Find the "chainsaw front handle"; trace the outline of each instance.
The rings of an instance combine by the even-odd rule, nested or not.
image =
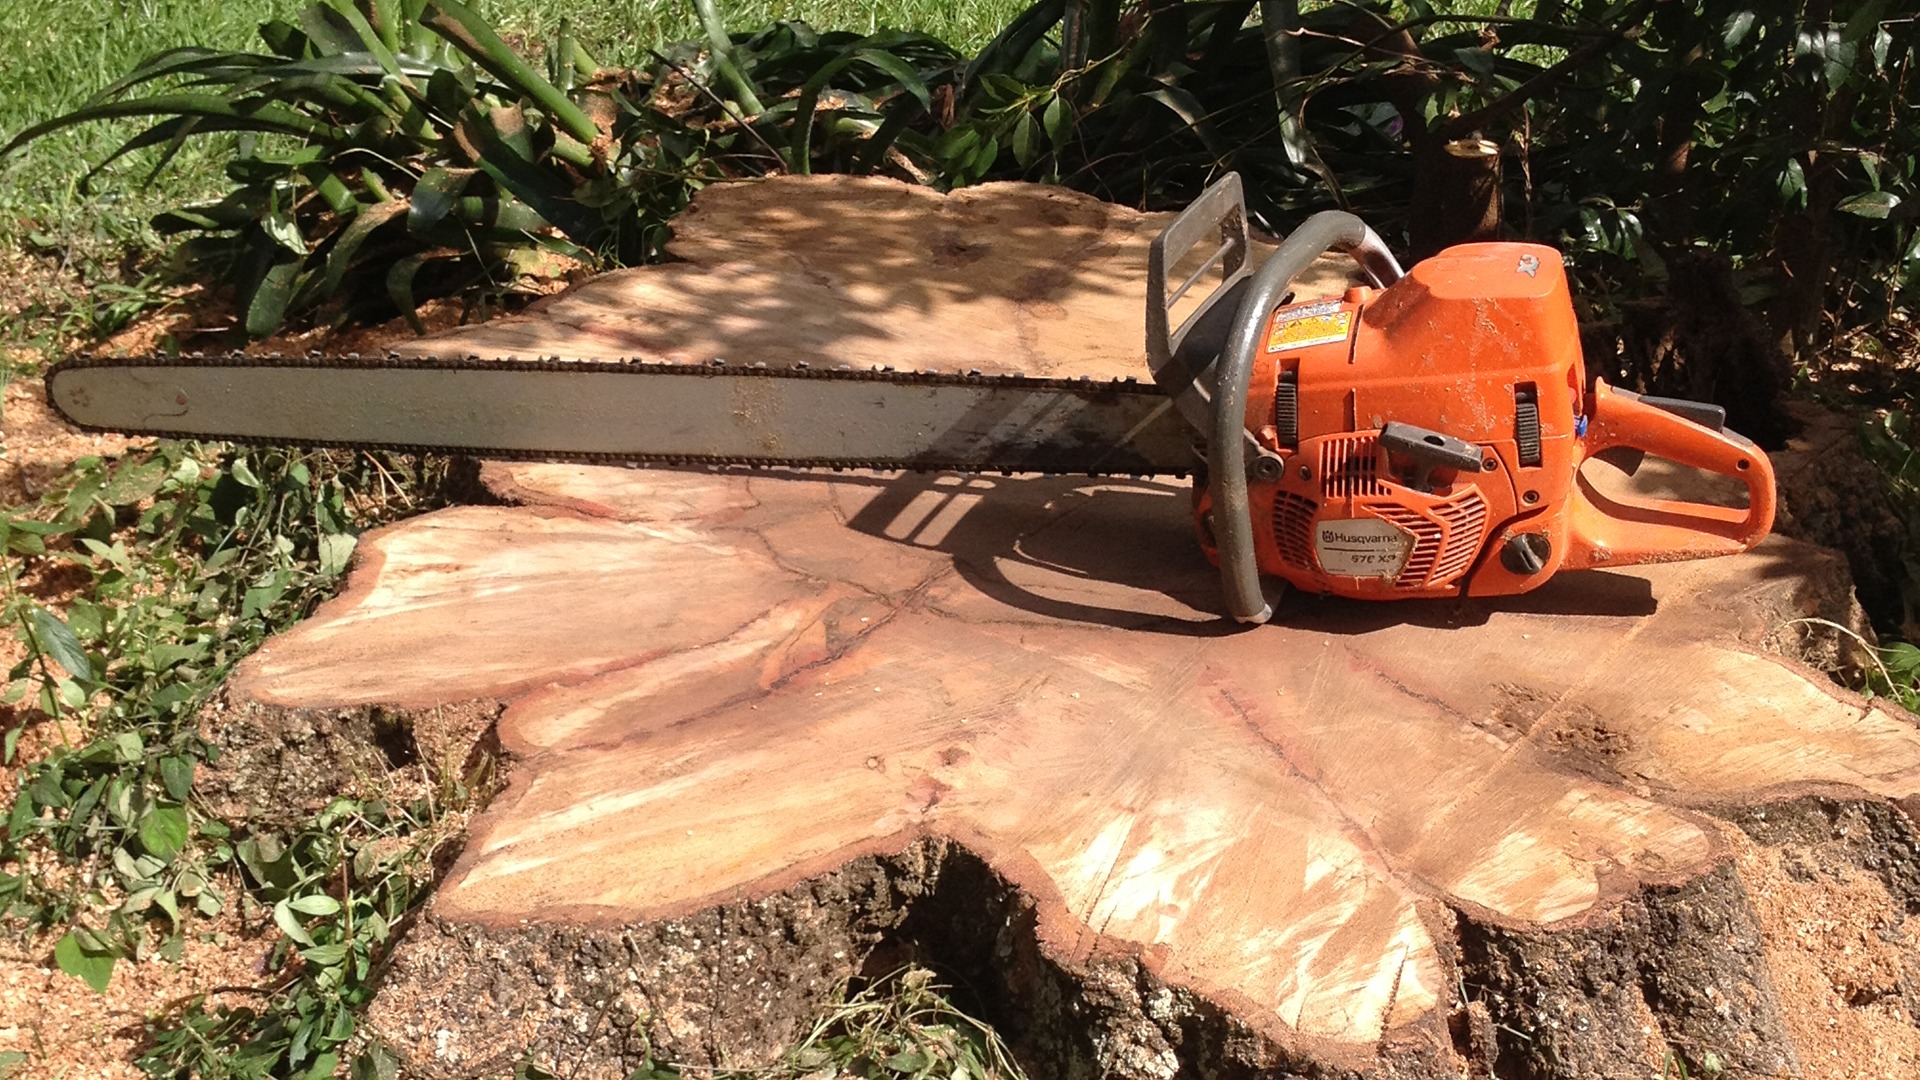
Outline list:
[[[1587,416],[1583,456],[1590,458],[1610,449],[1629,448],[1743,482],[1749,501],[1745,508],[1672,500],[1604,495],[1578,476],[1570,509],[1568,547],[1563,570],[1671,561],[1735,554],[1748,550],[1770,531],[1775,513],[1775,482],[1770,460],[1753,442],[1729,430],[1717,431],[1596,380]]]
[[[1390,286],[1404,275],[1399,265],[1382,240],[1356,216],[1340,211],[1323,211],[1312,216],[1282,242],[1277,251],[1253,275],[1241,300],[1228,339],[1214,366],[1211,425],[1208,434],[1208,482],[1219,561],[1229,614],[1242,623],[1264,624],[1273,613],[1260,585],[1248,485],[1246,410],[1250,380],[1271,314],[1285,300],[1293,280],[1324,254],[1338,252],[1351,255],[1378,288]]]

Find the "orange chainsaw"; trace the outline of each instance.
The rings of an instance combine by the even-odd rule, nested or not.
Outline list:
[[[1196,475],[1194,515],[1203,549],[1221,567],[1229,615],[1248,623],[1270,618],[1262,573],[1311,592],[1366,599],[1520,594],[1562,570],[1698,558],[1744,552],[1768,533],[1774,512],[1770,461],[1711,405],[1633,395],[1586,376],[1562,258],[1552,248],[1520,243],[1466,244],[1402,270],[1375,234],[1349,213],[1315,214],[1254,267],[1240,180],[1229,174],[1186,209],[1151,246],[1145,319],[1151,382],[759,365],[342,357],[153,356],[129,360],[65,359],[47,374],[48,400],[83,429],[163,436],[637,465]],[[1602,495],[1581,473],[1583,461],[1608,452],[1650,454],[1743,483],[1744,506]],[[1351,255],[1371,282],[1332,299],[1291,303],[1293,281],[1329,251]],[[1195,303],[1188,293],[1212,277],[1218,283]]]

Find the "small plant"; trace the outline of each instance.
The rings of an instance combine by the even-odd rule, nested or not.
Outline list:
[[[1689,1069],[1686,1058],[1678,1050],[1669,1050],[1662,1064],[1661,1080],[1707,1080],[1725,1075],[1725,1066],[1716,1052],[1709,1050],[1700,1055],[1697,1072]]]
[[[891,1080],[917,1080],[924,1077],[967,1077],[982,1080],[1024,1080],[1024,1076],[994,1029],[954,1007],[931,970],[910,966],[873,982],[827,1011],[774,1069],[754,1075],[752,1080],[808,1077],[821,1074]]]
[[[212,915],[233,901],[214,882],[238,858],[231,825],[203,815],[192,801],[197,772],[216,752],[197,732],[193,718],[234,662],[329,592],[350,558],[361,523],[413,506],[416,495],[395,477],[424,478],[417,465],[353,455],[224,450],[195,444],[165,442],[120,460],[82,459],[63,486],[30,509],[0,513],[1,615],[24,647],[24,657],[8,671],[0,702],[47,716],[61,744],[21,769],[0,837],[0,914],[28,926],[69,926],[54,952],[60,968],[101,990],[121,956],[178,955],[193,914]],[[27,590],[27,575],[77,574],[83,584],[62,615],[44,606]],[[48,877],[19,870],[30,850],[54,854],[68,869]],[[24,727],[16,723],[0,737],[0,758],[13,764]]]
[[[1860,426],[1863,454],[1879,469],[1884,487],[1910,538],[1920,539],[1920,448],[1915,447],[1916,437],[1907,409],[1895,408],[1869,415]],[[1903,625],[1911,626],[1920,607],[1920,552],[1909,546],[1904,553],[1904,577],[1900,585],[1904,609]]]
[[[805,1035],[777,1061],[756,1070],[693,1071],[651,1061],[628,1073],[624,1080],[676,1080],[693,1075],[710,1076],[712,1080],[996,1080],[1025,1080],[1025,1075],[998,1034],[992,1028],[955,1007],[931,970],[910,965],[873,981],[854,993],[842,986],[839,1001],[825,1009]],[[525,1061],[514,1069],[513,1080],[560,1080],[554,1073]]]
[[[373,991],[374,975],[400,923],[431,883],[433,856],[459,835],[445,826],[448,807],[424,798],[404,807],[383,801],[342,798],[289,835],[257,833],[233,845],[235,858],[244,872],[250,901],[263,907],[281,934],[267,962],[279,977],[259,1003],[240,1006],[210,1005],[204,995],[194,999],[177,1015],[150,1026],[151,1045],[138,1064],[155,1077],[217,1075],[327,1077],[335,1074]],[[359,1068],[376,1070],[383,1057],[369,1050]]]

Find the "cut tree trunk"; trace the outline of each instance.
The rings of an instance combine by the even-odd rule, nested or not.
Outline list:
[[[1900,1076],[1920,1051],[1920,958],[1904,916],[1920,908],[1907,801],[1920,791],[1920,735],[1909,717],[1842,691],[1799,660],[1812,616],[1850,621],[1849,582],[1836,555],[1780,538],[1741,558],[1567,575],[1520,599],[1371,605],[1289,596],[1273,625],[1236,633],[1217,616],[1219,583],[1193,540],[1184,484],[1114,479],[620,470],[564,465],[485,465],[481,482],[502,504],[441,510],[364,537],[346,592],[243,664],[229,694],[253,712],[294,718],[379,705],[388,717],[504,702],[497,730],[511,777],[393,961],[370,1024],[421,1075],[476,1076],[530,1057],[567,1074],[619,1076],[648,1056],[706,1065],[762,1061],[799,1036],[839,982],[914,959],[933,964],[1010,1037],[1035,1076],[1643,1077],[1719,1063],[1735,1075],[1822,1075],[1837,1031],[1854,1061]],[[826,362],[1106,375],[1140,369],[1138,264],[1153,221],[1062,192],[1000,185],[942,197],[882,182],[822,178],[707,191],[675,246],[685,263],[606,276],[523,318],[422,343],[422,352]],[[1794,935],[1794,918],[1832,915],[1831,896],[1862,897],[1880,922],[1849,956],[1874,958],[1862,1000],[1828,1015],[1820,947]]]

